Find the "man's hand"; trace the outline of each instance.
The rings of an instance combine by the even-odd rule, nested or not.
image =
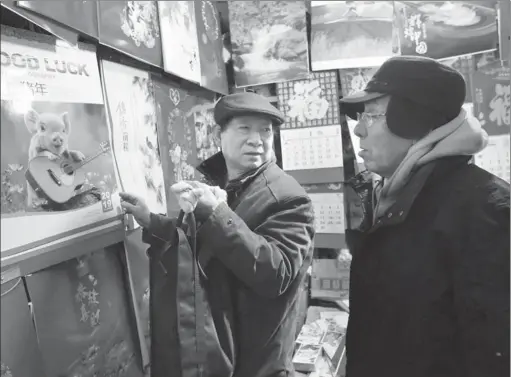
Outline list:
[[[135,219],[141,226],[145,228],[149,227],[150,223],[150,211],[144,200],[140,197],[129,193],[122,192],[119,193],[121,200],[121,206],[125,211],[127,213],[133,215]]]
[[[196,207],[201,196],[203,195],[204,191],[202,188],[196,187],[189,182],[181,181],[171,186],[171,190],[178,200],[178,203],[181,209],[186,213],[190,213],[194,211]]]
[[[227,202],[227,196],[226,192],[218,187],[213,187],[200,182],[194,181],[186,181],[191,186],[196,190],[201,190],[202,194],[199,198],[195,209],[195,213],[198,219],[204,221],[206,220],[221,202]]]

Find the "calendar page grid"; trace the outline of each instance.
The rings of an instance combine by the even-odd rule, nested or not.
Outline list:
[[[294,129],[281,130],[281,141],[283,169],[288,171],[293,170],[300,170],[317,169],[339,167],[343,167],[342,142],[341,129],[340,125]]]
[[[475,156],[475,164],[484,169],[504,180],[510,183],[510,170],[511,166],[510,161],[510,134],[502,135],[489,136],[489,142],[486,148]]]
[[[334,193],[309,193],[313,205],[315,220],[315,228],[317,233],[341,234],[345,232],[344,209],[343,194],[338,192]]]

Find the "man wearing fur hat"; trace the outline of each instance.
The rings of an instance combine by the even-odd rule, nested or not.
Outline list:
[[[478,122],[462,108],[466,87],[463,77],[456,71],[432,59],[402,56],[389,59],[378,70],[363,91],[342,99],[343,112],[358,122],[354,132],[360,139],[361,153],[367,170],[381,177],[374,187],[372,195],[360,195],[366,198],[367,217],[360,229],[347,230],[347,238],[353,257],[351,268],[350,297],[350,316],[347,334],[347,377],[509,377],[510,233],[509,184],[471,163],[472,156],[482,150],[487,142],[487,135]]]

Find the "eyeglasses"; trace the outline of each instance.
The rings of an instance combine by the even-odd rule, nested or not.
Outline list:
[[[386,116],[386,113],[372,114],[364,112],[360,113],[357,113],[357,121],[360,122],[364,122],[364,123],[367,127],[371,127],[376,120],[378,118]]]

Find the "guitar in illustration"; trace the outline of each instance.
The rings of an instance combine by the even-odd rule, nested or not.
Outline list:
[[[107,141],[101,143],[99,151],[96,154],[89,157],[80,162],[74,162],[70,159],[59,158],[54,161],[45,156],[38,156],[33,158],[29,161],[25,176],[31,187],[41,196],[45,196],[53,202],[63,204],[75,196],[85,183],[85,176],[84,172],[81,168],[95,159],[104,153],[108,152],[111,148],[110,143]]]

